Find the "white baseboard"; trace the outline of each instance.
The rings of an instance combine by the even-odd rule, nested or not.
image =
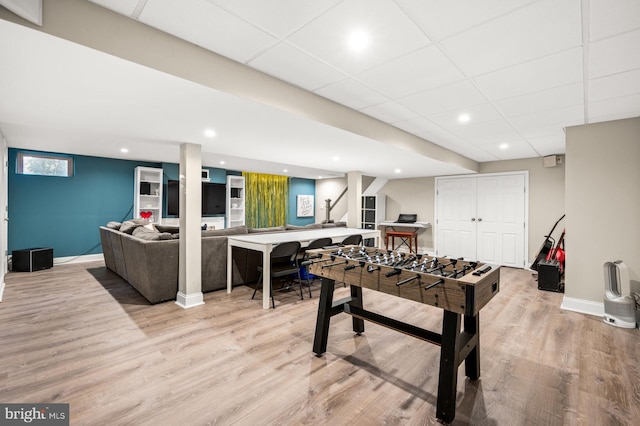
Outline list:
[[[185,309],[191,308],[197,306],[204,304],[203,293],[201,292],[189,294],[186,294],[179,291],[176,296],[176,304],[181,307]]]
[[[602,303],[585,300],[568,297],[565,296],[561,305],[561,309],[572,311],[585,314],[603,317],[604,313],[604,303]]]
[[[64,264],[81,263],[100,260],[104,260],[104,257],[102,253],[97,253],[99,254],[94,254],[78,256],[58,257],[54,258],[53,261],[54,266],[57,265]]]
[[[1,283],[0,281],[0,302],[2,301],[3,293],[5,288],[5,284],[4,279]]]

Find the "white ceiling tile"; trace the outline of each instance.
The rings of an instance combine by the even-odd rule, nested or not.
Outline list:
[[[565,133],[563,128],[558,126],[536,126],[532,127],[520,127],[519,130],[520,134],[527,140],[531,142],[536,140],[549,141],[554,140],[552,141],[562,140],[564,144],[565,137]]]
[[[582,106],[584,102],[584,96],[583,85],[581,82],[518,96],[495,102],[496,107],[507,117],[513,117],[525,114],[530,114],[550,110],[554,110],[578,105]]]
[[[355,74],[430,44],[430,41],[418,28],[394,3],[387,0],[346,0],[290,36],[288,40],[305,51],[351,74]],[[350,35],[355,29],[369,34],[370,40],[366,48],[359,52],[350,49],[347,42]]]
[[[140,0],[89,0],[93,3],[97,4],[121,14],[128,16],[132,15],[139,1]]]
[[[425,91],[399,99],[398,102],[414,110],[420,114],[426,116],[447,111],[458,110],[480,104],[486,103],[487,99],[475,88],[471,82],[465,80],[448,85]]]
[[[522,134],[533,129],[543,129],[551,127],[556,127],[560,129],[569,126],[579,125],[585,123],[584,110],[583,106],[579,105],[560,109],[544,111],[529,114],[525,114],[515,117],[509,119],[510,123]]]
[[[452,60],[457,63],[467,75],[474,76],[507,67],[582,45],[580,1],[568,1],[546,0],[537,2],[511,13],[442,41],[441,45]]]
[[[438,40],[472,27],[512,11],[532,2],[532,0],[512,0],[508,1],[500,0],[458,0],[454,1],[446,0],[397,0],[398,4],[408,13],[413,16],[417,23],[431,36]]]
[[[527,142],[510,141],[506,149],[500,148],[499,144],[492,146],[483,146],[483,149],[486,149],[489,154],[493,155],[500,160],[508,160],[526,158],[538,157],[540,153],[536,152]]]
[[[472,78],[484,94],[493,99],[502,99],[582,81],[583,77],[583,61],[581,48],[576,48],[566,51],[479,76]]]
[[[566,151],[566,144],[565,135],[562,131],[561,134],[557,136],[534,138],[527,139],[528,141],[540,155],[540,156],[544,156],[558,154],[564,154]]]
[[[427,118],[433,122],[447,129],[454,128],[460,126],[466,126],[488,121],[493,121],[501,119],[502,117],[498,111],[489,103],[477,105],[437,114],[429,115]],[[469,121],[464,123],[459,120],[460,114],[465,114],[469,116]]]
[[[357,75],[356,78],[371,86],[380,92],[390,97],[401,97],[439,86],[455,82],[464,78],[463,74],[456,68],[436,46],[432,45],[397,58]]]
[[[383,103],[371,106],[360,110],[361,112],[388,123],[394,123],[414,118],[418,115],[415,112],[393,101]]]
[[[596,42],[590,44],[589,57],[589,78],[595,78],[640,68],[640,30],[631,32],[612,37]]]
[[[347,76],[334,68],[310,56],[285,42],[282,42],[267,50],[254,59],[249,62],[248,65],[285,81],[287,81],[298,86],[311,91],[346,78]]]
[[[604,121],[604,119],[620,119],[640,116],[640,94],[636,94],[634,95],[594,102],[589,102],[589,122],[600,121]]]
[[[601,100],[620,97],[640,93],[640,68],[626,72],[607,76],[595,79],[589,80],[589,100],[593,102]]]
[[[317,16],[325,12],[341,0],[271,0],[267,1],[261,0],[208,0],[209,2],[217,5],[233,14],[278,37],[284,37],[312,20]]]
[[[460,137],[475,145],[496,144],[516,140],[522,140],[521,136],[519,135],[509,123],[504,120],[497,120],[486,122],[457,127],[449,129],[451,133]]]
[[[187,2],[179,0],[148,0],[139,18],[141,22],[156,28],[240,62],[244,62],[269,46],[273,45],[277,39],[263,31],[210,3],[204,0],[191,0]]]
[[[590,41],[594,41],[639,28],[640,28],[640,1],[636,0],[590,0],[589,4],[590,8],[590,29]]]
[[[319,95],[357,110],[388,101],[388,99],[357,81],[349,78],[331,84],[315,91]]]
[[[422,117],[416,117],[410,119],[401,121],[394,123],[394,126],[410,133],[418,135],[426,132],[442,130],[438,126],[426,119]]]
[[[458,152],[462,155],[466,156],[466,157],[478,162],[482,162],[495,161],[499,159],[485,150],[480,148],[475,147],[471,147]]]

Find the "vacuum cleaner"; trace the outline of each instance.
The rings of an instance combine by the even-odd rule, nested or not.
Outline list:
[[[605,262],[603,267],[605,280],[604,313],[603,319],[605,323],[615,326],[625,328],[636,328],[636,303],[635,298],[631,296],[630,289],[630,284],[627,267],[621,260],[611,262]]]

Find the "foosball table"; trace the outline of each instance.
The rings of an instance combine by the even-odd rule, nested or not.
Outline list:
[[[330,318],[343,312],[352,316],[353,331],[358,335],[364,332],[364,320],[395,330],[441,347],[436,416],[440,420],[448,424],[454,419],[458,368],[464,360],[466,376],[473,380],[480,379],[479,311],[499,292],[500,272],[498,266],[482,263],[450,258],[382,250],[369,247],[349,246],[345,247],[309,250],[307,264],[311,274],[322,277],[322,283],[313,348],[313,352],[320,357],[327,349]],[[434,332],[363,309],[362,287],[444,309],[441,334]],[[350,285],[350,297],[333,301],[335,282],[343,282]]]

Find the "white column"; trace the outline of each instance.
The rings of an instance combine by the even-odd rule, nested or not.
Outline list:
[[[347,204],[348,208],[347,213],[347,225],[351,228],[360,228],[361,224],[362,193],[362,173],[358,171],[351,171],[347,173],[347,185],[348,189],[347,198]]]
[[[180,146],[180,192],[179,223],[180,228],[179,251],[179,290],[176,297],[176,304],[184,308],[188,308],[204,304],[201,281],[201,175],[202,165],[200,144],[185,143]]]

